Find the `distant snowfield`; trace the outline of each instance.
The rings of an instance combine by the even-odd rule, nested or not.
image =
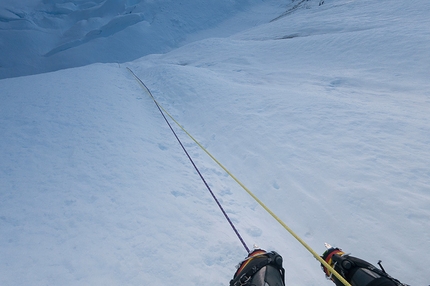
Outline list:
[[[133,60],[149,54],[167,52],[186,42],[188,35],[214,27],[222,21],[240,16],[247,12],[240,22],[235,20],[234,27],[227,26],[220,35],[226,36],[262,21],[266,22],[275,16],[280,7],[286,7],[271,1],[264,4],[257,0],[232,1],[228,0],[190,1],[175,1],[171,0],[153,1],[132,0],[122,1],[113,0],[79,1],[46,1],[36,0],[17,1],[5,0],[0,6],[0,49],[2,53],[0,60],[0,78],[14,77],[85,65],[98,62],[124,62]]]
[[[209,2],[206,13],[214,19],[200,30],[191,23],[203,23],[199,1],[188,1],[181,11],[178,2],[126,1],[119,9],[115,1],[92,2],[78,1],[54,5],[45,1],[44,7],[56,7],[55,21],[48,23],[43,31],[26,28],[15,34],[28,33],[27,42],[39,32],[47,37],[41,53],[60,62],[50,62],[50,69],[79,65],[89,59],[104,62],[110,61],[48,73],[0,80],[0,285],[228,285],[237,264],[247,254],[197,175],[152,101],[125,68],[130,67],[146,84],[160,103],[207,149],[317,252],[322,253],[326,241],[375,264],[380,259],[389,274],[409,285],[427,285],[430,247],[430,85],[428,81],[430,64],[430,2],[422,0],[412,3],[401,1],[326,1],[322,6],[315,0],[280,4],[276,1],[227,1]],[[255,243],[265,249],[278,251],[284,258],[288,285],[335,285],[325,279],[317,261],[175,125],[176,131],[249,247]],[[176,21],[178,41],[160,34],[167,26],[151,24],[156,54],[148,47],[147,56],[125,63],[117,58],[118,48],[111,44],[139,46],[146,40],[135,36],[144,30],[145,21],[133,22],[148,17],[143,7],[153,7],[160,24]],[[28,5],[12,10],[1,9],[1,47],[13,47],[15,54],[34,55],[5,42],[3,35],[15,35],[12,26],[27,22],[11,18],[29,19]],[[83,10],[98,22],[92,27],[82,19],[65,42],[65,26],[53,27],[73,17],[83,17]],[[14,76],[2,55],[2,75]],[[47,36],[47,30],[62,31],[62,37]],[[100,49],[102,42],[109,42],[109,51]],[[94,27],[108,27],[97,34]],[[125,12],[136,5],[130,16]]]

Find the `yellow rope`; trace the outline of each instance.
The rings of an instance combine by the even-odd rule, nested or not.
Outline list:
[[[206,149],[171,116],[169,112],[164,109],[155,99],[150,91],[140,79],[128,68],[127,68],[132,74],[138,82],[143,88],[157,104],[175,123],[211,158],[233,179],[263,208],[279,223],[295,238],[322,264],[346,286],[351,286],[338,272],[321,257],[303,240],[289,227],[274,213],[243,184]]]

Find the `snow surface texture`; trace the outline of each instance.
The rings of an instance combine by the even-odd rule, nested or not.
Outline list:
[[[0,78],[25,75],[85,65],[97,62],[123,62],[133,60],[148,54],[166,52],[184,42],[187,34],[210,28],[231,16],[255,6],[261,0],[222,0],[188,1],[166,0],[149,1],[141,0],[94,0],[64,1],[52,0],[28,0],[24,1],[2,0],[0,7],[0,50],[2,54],[0,60]],[[265,18],[265,14],[254,11],[253,16],[249,15],[244,22],[238,22],[236,27],[223,30],[230,35],[239,29],[256,23]]]
[[[410,285],[429,285],[430,256],[430,85],[428,80],[430,67],[430,1],[348,0],[282,2],[274,1],[212,1],[214,23],[205,32],[189,24],[186,29],[178,24],[188,21],[190,15],[198,15],[199,1],[187,1],[187,9],[175,11],[177,32],[187,44],[175,49],[164,35],[154,36],[154,51],[172,50],[166,53],[149,55],[125,64],[96,64],[48,73],[0,80],[0,285],[227,285],[238,263],[246,253],[197,175],[150,98],[143,91],[125,67],[130,67],[143,80],[163,106],[220,161],[317,252],[322,253],[326,241],[375,264],[380,258],[389,274]],[[4,54],[22,54],[31,65],[35,55],[6,42],[4,35],[26,33],[25,41],[35,42],[42,33],[46,36],[31,48],[69,62],[51,68],[64,67],[81,57],[100,61],[98,51],[106,57],[112,52],[112,62],[119,61],[117,48],[104,52],[97,41],[115,42],[124,36],[131,46],[142,43],[138,35],[147,23],[118,13],[114,1],[90,1],[28,3],[7,1],[1,13],[1,29],[2,66],[8,61]],[[318,262],[181,131],[174,127],[198,166],[249,246],[255,243],[265,249],[278,251],[284,258],[288,285],[335,285],[325,279]],[[56,7],[43,29],[19,28],[21,24],[34,25],[25,19],[42,11],[39,6]],[[46,31],[65,29],[72,13],[77,20],[69,40]],[[150,5],[156,10],[175,1],[126,1],[126,7]],[[86,17],[99,19],[96,25],[85,23],[79,29],[75,26]],[[164,9],[166,18],[158,17],[160,22],[171,22],[173,10]],[[101,26],[110,28],[99,37],[89,32]],[[120,32],[112,20],[128,27]],[[150,33],[166,32],[163,25]],[[255,23],[256,11],[263,11]],[[145,13],[133,10],[131,14]]]

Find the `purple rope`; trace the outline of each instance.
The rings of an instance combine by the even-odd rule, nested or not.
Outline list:
[[[209,186],[201,173],[195,164],[191,157],[182,143],[166,117],[163,112],[158,103],[150,91],[142,81],[130,70],[133,74],[138,80],[147,90],[152,98],[158,109],[174,135],[192,164],[203,182],[207,188],[220,209],[229,223],[233,230],[236,234],[242,244],[247,252],[248,253],[250,253],[250,251],[243,239],[222,206],[217,198]]]

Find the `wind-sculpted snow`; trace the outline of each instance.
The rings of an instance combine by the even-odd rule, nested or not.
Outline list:
[[[90,31],[81,38],[77,40],[73,40],[54,48],[44,55],[44,56],[48,57],[68,49],[73,48],[86,43],[90,41],[94,40],[100,37],[108,37],[114,35],[114,34],[123,30],[130,26],[140,22],[144,20],[143,14],[128,14],[115,17],[107,24],[94,30]]]
[[[122,62],[129,61],[148,54],[165,52],[177,46],[186,39],[186,35],[212,27],[221,21],[259,2],[255,0],[179,1],[173,0],[151,1],[136,0],[120,1],[116,0],[78,1],[10,1],[0,2],[0,47],[2,54],[0,61],[0,78],[10,77],[49,71],[97,62]]]

